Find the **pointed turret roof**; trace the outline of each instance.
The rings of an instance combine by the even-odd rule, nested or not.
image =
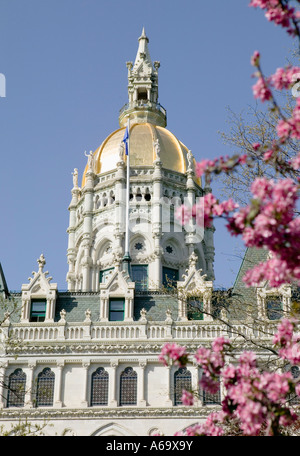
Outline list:
[[[138,38],[139,43],[134,65],[132,61],[125,62],[128,69],[128,103],[120,110],[119,123],[121,127],[127,125],[128,119],[130,117],[131,126],[135,123],[150,123],[164,127],[166,126],[166,111],[158,102],[158,70],[161,62],[157,61],[152,62],[148,47],[149,40],[143,27],[141,36]]]
[[[135,62],[133,68],[133,72],[136,72],[142,70],[144,74],[145,73],[152,73],[153,69],[153,67],[148,47],[148,44],[149,40],[145,32],[145,28],[143,27],[142,33],[140,37],[139,38],[139,43],[138,50],[136,56]]]

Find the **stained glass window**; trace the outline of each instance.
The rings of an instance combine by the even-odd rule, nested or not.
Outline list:
[[[221,404],[220,384],[220,380],[219,383],[218,389],[216,393],[211,393],[206,390],[202,389],[200,391],[200,397],[202,396],[203,405],[217,404]]]
[[[120,379],[120,405],[136,405],[137,401],[137,374],[131,367],[127,367],[121,374]]]
[[[146,265],[132,265],[131,269],[132,273],[132,280],[135,282],[136,286],[136,290],[147,290],[148,288],[148,266]]]
[[[182,405],[182,399],[181,401],[182,394],[182,390],[184,389],[188,391],[191,391],[192,387],[191,379],[191,375],[190,371],[188,371],[186,367],[182,368],[179,368],[174,374],[174,405]]]
[[[103,406],[108,404],[108,394],[109,376],[108,372],[104,368],[100,367],[92,374],[91,391],[91,406]]]
[[[24,405],[25,396],[26,374],[20,369],[16,369],[9,377],[8,387],[7,402],[7,407],[23,407]]]
[[[167,267],[163,267],[163,286],[167,288],[173,287],[177,287],[177,282],[179,279],[179,271],[176,269],[169,268]]]
[[[45,406],[53,406],[54,389],[55,379],[55,375],[50,368],[46,368],[37,376],[36,395],[36,407]]]

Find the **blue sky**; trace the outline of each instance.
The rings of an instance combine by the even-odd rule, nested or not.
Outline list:
[[[84,151],[95,150],[108,135],[118,127],[118,111],[127,101],[127,76],[126,61],[135,60],[139,37],[144,26],[148,37],[151,58],[161,62],[159,73],[159,102],[167,109],[168,127],[192,152],[198,160],[235,152],[222,144],[218,131],[228,131],[226,106],[238,113],[254,103],[251,87],[253,83],[250,57],[256,48],[262,53],[262,63],[266,73],[273,73],[278,66],[284,65],[292,47],[292,42],[282,30],[267,22],[262,12],[248,7],[249,0],[184,0],[148,0],[0,0],[0,72],[6,77],[6,98],[0,98],[0,202],[1,212],[0,235],[0,260],[10,289],[17,291],[37,267],[36,259],[44,252],[47,269],[60,289],[66,289],[68,206],[71,199],[72,171],[77,166],[81,177],[86,161]],[[215,236],[216,257],[215,262],[216,286],[232,286],[241,261],[236,255],[243,245],[230,237],[218,221]]]

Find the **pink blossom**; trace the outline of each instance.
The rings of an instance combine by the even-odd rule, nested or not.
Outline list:
[[[263,158],[264,161],[268,161],[273,157],[274,151],[273,149],[270,149],[268,150],[264,153]]]
[[[298,170],[300,169],[300,154],[298,154],[291,162],[291,164],[293,168],[293,169]]]
[[[158,359],[165,365],[167,366],[170,360],[175,362],[173,363],[180,366],[181,366],[186,364],[188,356],[186,352],[186,348],[178,345],[175,343],[166,343],[162,349]]]
[[[229,345],[230,345],[230,343],[229,339],[226,339],[222,336],[215,339],[212,344],[212,350],[216,352],[220,352],[224,350],[224,346]]]
[[[272,95],[270,90],[265,80],[260,76],[257,81],[255,85],[253,85],[253,93],[255,98],[258,98],[263,102],[271,99]]]
[[[251,65],[253,66],[257,66],[259,64],[260,54],[258,51],[254,51],[254,52],[251,58]]]
[[[181,400],[183,405],[190,406],[192,406],[194,403],[194,396],[192,392],[188,391],[187,391],[183,389],[182,391],[182,395]]]

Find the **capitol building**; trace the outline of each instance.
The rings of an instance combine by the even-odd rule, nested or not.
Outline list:
[[[246,290],[241,284],[242,274],[248,262],[260,260],[258,251],[248,250],[235,283],[234,290],[256,304],[261,326],[241,324],[243,316],[229,312],[222,300],[222,292],[214,289],[214,227],[202,229],[198,223],[188,222],[184,225],[177,219],[178,209],[183,203],[192,206],[211,190],[209,180],[203,181],[195,175],[195,160],[191,151],[167,127],[167,111],[158,101],[158,73],[160,62],[151,60],[148,45],[149,41],[144,29],[139,39],[135,61],[126,63],[128,74],[128,103],[119,111],[119,128],[111,133],[96,150],[88,154],[85,170],[74,169],[69,212],[67,259],[68,265],[66,278],[69,291],[59,291],[55,279],[55,271],[47,272],[43,253],[37,260],[36,269],[18,293],[9,293],[5,279],[5,272],[0,268],[0,291],[11,305],[17,304],[18,312],[3,311],[1,330],[0,373],[2,379],[0,399],[0,425],[7,431],[18,423],[27,421],[43,428],[44,435],[107,436],[150,436],[156,434],[169,436],[203,420],[214,410],[219,408],[223,395],[221,383],[218,393],[212,395],[200,390],[198,384],[202,374],[196,363],[184,368],[162,366],[158,359],[162,347],[167,341],[182,344],[193,354],[200,345],[209,346],[216,336],[237,337],[230,332],[235,324],[239,333],[260,339],[267,325],[274,323],[268,302],[279,303],[280,311],[290,308],[291,294],[290,288]],[[194,406],[184,406],[181,401],[182,388],[199,392]],[[225,324],[231,317],[232,326]],[[129,139],[125,140],[127,130]]]

